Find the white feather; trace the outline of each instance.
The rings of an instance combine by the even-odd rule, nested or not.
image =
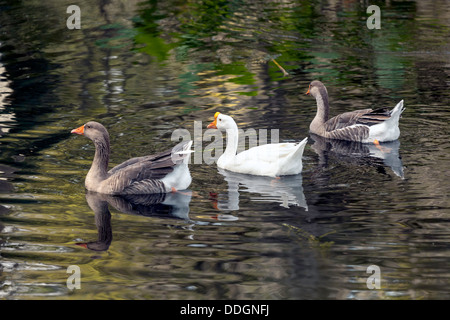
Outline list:
[[[236,155],[237,144],[232,141],[237,141],[238,137],[237,125],[231,117],[222,114],[218,115],[217,128],[227,131],[227,148],[224,153],[217,161],[217,167],[235,172],[247,174],[275,177],[285,175],[294,175],[302,172],[302,157],[305,146],[307,142],[307,138],[298,143],[289,143],[267,144],[251,148]]]
[[[373,142],[376,140],[380,142],[384,142],[393,141],[398,139],[400,135],[399,123],[399,119],[402,113],[405,109],[403,106],[403,100],[401,100],[395,107],[391,112],[391,117],[387,120],[379,124],[374,125],[369,128],[369,137],[362,142],[366,142],[365,143],[369,142]]]

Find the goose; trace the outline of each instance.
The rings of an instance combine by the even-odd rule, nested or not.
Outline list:
[[[236,154],[238,145],[238,128],[236,122],[230,116],[216,112],[214,116],[214,121],[208,125],[207,129],[218,129],[222,131],[226,131],[227,139],[227,144],[224,152],[217,161],[217,166],[223,169],[239,173],[264,176],[276,177],[284,175],[294,175],[299,174],[302,170],[302,157],[307,138],[298,143],[287,143],[267,144],[254,147]]]
[[[219,168],[218,172],[222,175],[228,186],[226,193],[222,193],[211,196],[210,200],[213,200],[214,208],[221,211],[230,211],[239,210],[240,197],[245,193],[248,193],[245,198],[255,202],[278,203],[281,207],[288,208],[294,206],[302,207],[308,212],[308,207],[303,190],[303,178],[301,174],[283,176],[274,181],[272,177],[249,175],[233,172]]]
[[[133,158],[126,161],[114,167],[108,171],[108,166],[110,154],[110,141],[107,129],[101,124],[95,121],[91,121],[71,131],[71,133],[82,135],[92,140],[95,146],[95,155],[90,169],[85,180],[85,186],[87,190],[104,194],[116,195],[137,194],[150,194],[174,192],[187,189],[192,180],[187,163],[191,152],[192,141],[185,141],[178,144],[171,149],[156,154]]]
[[[365,143],[373,143],[378,144],[381,142],[393,141],[398,139],[400,135],[399,124],[399,119],[404,109],[402,100],[391,110],[386,108],[357,110],[343,113],[329,119],[329,103],[327,90],[321,81],[315,80],[310,83],[309,88],[306,94],[311,95],[316,98],[317,106],[317,113],[310,125],[310,132],[323,137],[333,139],[355,141]]]
[[[94,251],[107,251],[113,239],[113,235],[111,223],[111,216],[110,207],[122,213],[133,215],[174,219],[181,219],[189,221],[189,204],[191,200],[192,192],[188,190],[182,192],[170,193],[148,194],[114,195],[103,194],[95,192],[87,191],[85,195],[87,203],[95,215],[95,222],[98,232],[98,237],[96,241],[82,242],[81,241],[74,244]]]

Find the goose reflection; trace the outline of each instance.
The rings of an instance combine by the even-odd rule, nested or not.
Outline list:
[[[86,199],[89,206],[95,213],[95,221],[98,231],[98,237],[96,241],[84,242],[75,244],[94,251],[104,251],[108,250],[113,238],[112,234],[110,206],[123,213],[135,215],[139,215],[151,217],[170,218],[189,220],[189,206],[191,199],[193,193],[189,190],[185,190],[181,192],[159,194],[139,195],[115,196],[91,192],[86,192]]]
[[[287,208],[291,206],[299,206],[308,210],[308,208],[303,191],[302,178],[301,174],[286,176],[282,176],[276,179],[270,177],[249,175],[237,173],[225,170],[219,168],[218,170],[228,184],[228,195],[220,194],[214,199],[216,208],[225,211],[239,210],[239,202],[240,192],[245,192],[250,193],[250,200],[257,202],[271,202],[280,203],[280,206]]]
[[[335,155],[339,156],[339,160],[343,160],[351,163],[375,166],[384,166],[388,167],[398,176],[403,179],[404,177],[403,166],[399,152],[400,144],[399,140],[389,142],[385,142],[379,145],[367,143],[362,143],[349,141],[328,139],[312,134],[311,137],[314,141],[312,148],[319,156],[319,166],[328,166],[328,159],[330,155]]]

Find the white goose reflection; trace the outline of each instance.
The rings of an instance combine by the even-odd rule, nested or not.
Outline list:
[[[88,242],[79,242],[75,244],[94,251],[104,251],[108,250],[113,238],[112,234],[110,206],[123,213],[135,215],[141,215],[150,217],[171,218],[189,220],[189,206],[191,199],[193,193],[189,190],[185,190],[181,192],[161,194],[114,196],[92,192],[86,192],[86,199],[89,206],[95,213],[95,221],[98,231],[98,236],[97,240]]]
[[[245,192],[250,194],[249,199],[256,202],[273,202],[278,203],[283,207],[288,208],[292,206],[299,206],[308,210],[307,203],[303,192],[302,179],[302,174],[287,176],[282,176],[276,179],[270,177],[249,175],[237,173],[218,168],[219,173],[223,175],[228,184],[228,195],[219,194],[215,200],[217,209],[224,211],[231,211],[239,209],[239,202],[240,192]]]
[[[339,156],[339,159],[351,163],[378,166],[382,165],[388,167],[398,176],[404,180],[404,172],[400,154],[399,152],[400,144],[399,139],[391,142],[385,142],[379,145],[373,144],[339,140],[326,139],[317,135],[311,134],[311,137],[314,141],[312,148],[319,156],[319,165],[324,166],[328,166],[328,159],[329,155],[335,155]]]

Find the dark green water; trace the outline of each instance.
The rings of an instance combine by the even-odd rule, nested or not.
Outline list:
[[[359,1],[77,1],[81,11],[81,30],[66,28],[68,1],[0,1],[0,298],[5,299],[450,299],[450,269],[449,130],[450,116],[450,8],[447,1],[376,1],[381,9],[381,30],[366,28],[366,5]],[[311,80],[320,79],[328,88],[333,114],[370,107],[393,106],[403,98],[406,109],[400,123],[400,141],[384,145],[382,150],[369,146],[325,143],[311,137],[305,150],[303,174],[273,182],[218,171],[215,164],[191,164],[193,180],[188,193],[151,206],[124,203],[112,198],[86,195],[83,181],[93,158],[92,142],[69,131],[92,119],[104,123],[111,135],[113,165],[132,157],[152,153],[174,145],[170,138],[175,129],[187,129],[194,137],[198,122],[204,130],[217,111],[233,116],[241,129],[279,129],[281,141],[298,141],[309,135],[308,128],[316,110],[315,101],[304,95]],[[66,284],[68,266],[79,265],[81,272],[81,289],[70,290]],[[380,267],[382,288],[369,290],[366,283],[370,264]],[[197,154],[211,142],[196,140]],[[290,74],[284,77],[272,58]]]

